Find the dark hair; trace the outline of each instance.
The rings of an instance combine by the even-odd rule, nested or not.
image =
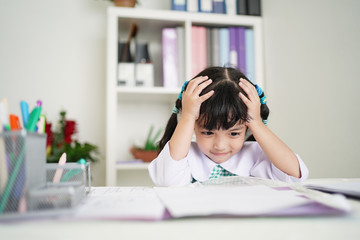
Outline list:
[[[198,122],[200,121],[205,129],[224,129],[226,130],[232,127],[238,122],[243,122],[248,121],[247,106],[241,99],[239,95],[240,90],[245,96],[246,94],[238,85],[240,78],[245,79],[250,82],[244,74],[235,68],[221,67],[209,67],[204,70],[195,76],[193,79],[199,76],[208,76],[213,82],[202,91],[200,95],[206,94],[206,93],[214,89],[214,95],[201,104]],[[159,151],[161,151],[168,141],[169,141],[173,134],[177,125],[177,114],[173,113],[168,121],[164,134],[159,143]],[[269,110],[266,104],[261,104],[261,117],[263,120],[267,120],[269,114]],[[182,104],[180,99],[177,99],[175,105],[180,112],[182,109]],[[251,135],[247,140],[255,140]]]

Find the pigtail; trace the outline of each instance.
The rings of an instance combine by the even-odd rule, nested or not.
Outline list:
[[[167,123],[163,136],[159,142],[158,146],[159,148],[159,152],[162,151],[162,150],[166,144],[171,138],[175,130],[178,123],[177,116],[178,118],[178,113],[181,109],[181,101],[182,100],[178,99],[177,100],[174,107],[173,112],[170,117]]]

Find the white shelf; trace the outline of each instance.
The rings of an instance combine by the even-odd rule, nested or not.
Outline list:
[[[255,67],[256,82],[264,88],[262,18],[257,16],[236,16],[208,13],[195,13],[165,10],[158,10],[131,8],[108,7],[107,36],[107,64],[106,107],[106,185],[111,186],[117,185],[118,171],[122,170],[122,176],[126,175],[125,170],[147,170],[147,164],[140,165],[116,164],[118,159],[131,159],[130,148],[135,140],[145,139],[150,125],[156,124],[156,128],[164,128],[169,117],[182,84],[176,89],[167,89],[162,87],[162,75],[161,32],[164,27],[184,27],[184,67],[178,71],[183,71],[186,80],[191,79],[191,53],[191,27],[195,25],[210,27],[244,26],[254,29]],[[150,56],[154,66],[154,73],[155,87],[148,88],[140,87],[117,87],[118,41],[126,41],[130,25],[133,21],[138,26],[137,41],[148,41]]]
[[[147,169],[149,165],[149,163],[120,163],[122,164],[117,164],[116,167],[117,170],[147,170]]]

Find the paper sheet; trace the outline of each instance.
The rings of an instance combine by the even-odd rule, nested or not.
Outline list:
[[[259,185],[257,186],[215,186],[191,187],[155,188],[155,190],[164,203],[173,217],[201,216],[218,215],[234,215],[249,216],[270,215],[279,211],[283,212],[284,209],[288,209],[306,204],[310,202],[307,198],[301,197],[297,192],[290,189],[282,190],[276,190],[266,186]]]
[[[143,187],[92,187],[92,191],[84,203],[80,206],[75,215],[76,218],[118,219],[133,220],[159,220],[163,218],[165,210],[164,206],[157,196],[153,188]]]

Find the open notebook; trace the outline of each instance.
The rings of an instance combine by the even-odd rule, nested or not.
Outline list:
[[[76,218],[92,218],[138,220],[161,220],[169,218],[223,216],[245,217],[254,216],[303,216],[343,214],[352,211],[345,197],[341,195],[332,195],[307,189],[300,185],[290,185],[285,183],[262,179],[239,177],[235,176],[215,179],[202,183],[197,183],[184,187],[157,187],[153,188],[125,187],[95,188],[87,200],[78,210],[75,215]]]

